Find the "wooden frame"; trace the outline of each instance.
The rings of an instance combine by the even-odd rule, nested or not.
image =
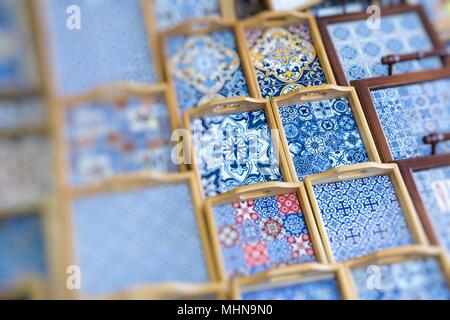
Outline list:
[[[438,246],[442,245],[439,241],[435,233],[420,194],[413,177],[413,172],[443,167],[450,166],[450,154],[443,155],[433,156],[397,161],[398,165],[403,177],[406,186],[412,199],[420,218],[425,231],[432,245]]]
[[[22,279],[18,279],[13,287],[5,292],[0,292],[0,300],[12,300],[26,298],[37,300],[46,299],[55,296],[55,283],[57,280],[55,261],[56,262],[60,253],[57,246],[58,240],[55,227],[57,220],[56,214],[52,200],[48,200],[30,207],[22,207],[6,211],[0,211],[0,220],[12,219],[23,216],[38,216],[42,227],[41,231],[44,243],[45,257],[47,272],[47,277],[43,279],[33,275],[24,276]]]
[[[219,281],[228,281],[225,270],[223,258],[221,252],[220,243],[218,237],[217,229],[213,213],[213,207],[253,199],[291,193],[296,193],[300,204],[311,239],[317,261],[321,263],[326,263],[327,261],[325,253],[314,218],[303,183],[266,182],[258,185],[244,186],[220,195],[207,199],[204,208],[206,216],[207,227],[211,241],[213,253],[216,264],[216,268]]]
[[[336,23],[348,22],[362,20],[367,20],[373,14],[369,13],[363,12],[361,13],[355,13],[336,16],[324,17],[318,19],[318,25],[331,65],[333,66],[334,74],[339,85],[345,86],[349,86],[346,76],[339,59],[337,52],[327,28],[330,25]],[[401,6],[392,7],[381,9],[381,16],[401,14],[411,12],[416,12],[420,17],[425,29],[429,36],[435,48],[441,48],[444,46],[434,29],[426,14],[421,6],[413,6],[403,5]]]
[[[447,21],[433,21],[433,24],[440,36],[443,41],[450,41],[450,20],[445,20]],[[405,0],[411,5],[417,5],[419,1],[413,0]],[[437,7],[436,10],[438,9]]]
[[[111,298],[116,299],[120,297],[129,297],[140,299],[147,297],[154,299],[162,299],[166,297],[179,295],[200,296],[206,293],[212,292],[221,286],[217,280],[217,274],[209,245],[205,222],[204,223],[202,212],[202,205],[200,197],[198,183],[193,173],[189,172],[184,173],[168,174],[153,174],[149,173],[118,176],[109,180],[92,186],[68,190],[64,194],[63,208],[60,226],[65,226],[60,235],[63,240],[60,249],[60,253],[58,264],[61,268],[60,273],[61,277],[59,283],[65,284],[67,275],[65,272],[65,268],[70,265],[76,265],[74,250],[75,250],[74,243],[73,224],[72,220],[73,212],[70,205],[77,199],[107,192],[117,193],[138,190],[145,188],[151,188],[165,185],[185,183],[190,187],[193,201],[193,207],[205,258],[206,268],[210,276],[210,282],[203,284],[194,285],[181,283],[164,283],[147,286],[144,284],[138,288],[131,288],[118,292],[112,293],[108,295],[97,297],[79,295],[78,293],[61,288],[66,298],[74,299],[106,299]]]
[[[184,143],[184,149],[188,151],[187,155],[191,165],[190,166],[197,177],[198,181],[201,181],[201,175],[197,163],[196,154],[192,135],[191,120],[197,118],[212,116],[223,115],[249,111],[264,110],[266,115],[267,122],[269,129],[276,129],[275,121],[272,113],[270,109],[270,104],[269,100],[248,98],[232,98],[214,102],[186,111],[183,118],[184,128],[188,130],[188,141]],[[283,148],[280,144],[278,135],[271,135],[274,152],[278,159],[280,171],[285,182],[291,182],[292,178],[288,167],[287,160],[283,151]],[[200,190],[203,200],[205,196],[202,185]]]
[[[306,22],[308,23],[314,46],[328,84],[334,84],[336,83],[330,63],[330,62],[317,26],[316,21],[312,14],[304,12],[292,12],[263,12],[253,17],[238,23],[237,26],[237,34],[238,42],[242,44],[243,48],[242,56],[241,60],[245,61],[244,66],[249,77],[250,86],[254,89],[253,96],[258,98],[262,97],[259,85],[257,79],[256,80],[255,68],[250,56],[250,53],[245,35],[245,30],[251,28],[263,28],[276,27],[291,24]]]
[[[334,257],[324,224],[319,206],[316,199],[313,186],[315,185],[326,184],[358,179],[384,175],[388,175],[391,181],[397,196],[401,209],[402,209],[412,237],[416,244],[427,246],[428,242],[406,188],[397,165],[393,164],[365,163],[335,168],[328,171],[307,177],[304,182],[318,227],[329,263],[335,263]]]
[[[231,298],[234,300],[240,300],[242,297],[243,288],[253,289],[266,288],[271,288],[286,285],[292,285],[308,281],[313,279],[318,280],[326,279],[331,277],[335,278],[342,298],[346,300],[350,297],[352,291],[348,284],[346,276],[342,265],[338,264],[321,264],[314,263],[310,264],[307,264],[282,268],[270,270],[253,276],[235,279],[232,283],[231,294]]]
[[[323,0],[307,0],[301,1],[304,3],[292,8],[282,8],[278,9],[276,5],[276,0],[266,0],[269,8],[269,10],[276,11],[289,11],[293,10],[300,11],[308,9],[323,2]]]
[[[174,28],[165,31],[160,34],[160,46],[163,53],[162,56],[162,60],[165,67],[165,76],[169,90],[170,102],[177,117],[181,118],[182,114],[176,96],[176,91],[172,74],[173,73],[169,58],[167,54],[167,50],[166,41],[170,38],[175,36],[186,35],[184,36],[205,34],[220,30],[231,30],[234,34],[237,48],[237,52],[240,57],[240,61],[250,96],[256,96],[256,89],[253,85],[251,79],[248,66],[246,66],[246,60],[242,58],[244,53],[244,49],[242,43],[239,39],[236,25],[233,21],[214,18],[206,18],[204,19],[195,19],[184,23]]]
[[[442,249],[437,247],[421,246],[408,246],[410,247],[395,248],[376,252],[367,256],[350,260],[344,262],[344,271],[350,291],[349,292],[351,299],[355,300],[359,299],[356,287],[355,287],[351,273],[353,269],[365,268],[374,264],[381,265],[399,263],[412,260],[424,258],[434,258],[438,261],[447,280],[448,285],[450,286],[450,265]]]
[[[371,96],[371,91],[376,90],[390,88],[405,85],[409,85],[442,79],[450,77],[450,68],[448,67],[444,69],[433,71],[426,71],[409,74],[404,74],[386,77],[380,77],[355,81],[352,82],[360,98],[362,106],[380,156],[382,161],[387,163],[394,161],[388,143],[384,134],[384,131]]]
[[[283,146],[291,176],[293,177],[294,181],[299,181],[289,150],[288,143],[283,127],[279,109],[283,107],[298,103],[307,103],[346,97],[348,101],[365,147],[369,160],[375,162],[381,162],[373,139],[368,125],[365,119],[364,114],[357,95],[355,89],[351,87],[341,87],[334,85],[324,85],[310,88],[303,88],[289,95],[278,97],[272,99],[272,107],[275,117],[276,124],[280,134],[280,138]]]

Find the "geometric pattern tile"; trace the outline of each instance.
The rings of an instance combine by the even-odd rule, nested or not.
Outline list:
[[[67,139],[69,143],[68,158],[71,168],[71,181],[73,185],[80,185],[111,177],[112,175],[147,171],[160,172],[172,172],[177,171],[177,167],[171,160],[172,145],[170,140],[171,132],[166,103],[163,96],[155,96],[146,98],[131,98],[116,104],[97,102],[69,107],[66,112],[67,132]]]
[[[428,258],[378,266],[374,271],[378,273],[378,277],[374,277],[373,272],[369,272],[365,269],[358,269],[352,272],[353,281],[357,289],[358,299],[367,300],[450,300],[450,293],[445,276],[437,260],[432,258]]]
[[[257,81],[263,98],[268,98],[288,94],[300,88],[320,85],[327,83],[319,58],[316,53],[316,49],[313,42],[308,23],[307,22],[298,24],[266,29],[251,29],[246,31],[246,37],[250,52],[250,56],[255,69]]]
[[[441,245],[450,253],[450,166],[443,167],[417,171],[413,173],[413,177],[421,198],[436,235]]]
[[[334,23],[328,26],[328,30],[348,82],[356,80],[388,75],[388,67],[381,64],[381,58],[391,54],[404,54],[432,50],[433,46],[432,42],[423,24],[419,15],[414,12],[382,16],[380,29],[370,29],[366,23],[366,19],[354,21]],[[437,69],[441,68],[443,62],[438,58],[429,58],[418,61],[412,61],[399,63],[394,66],[394,74],[399,74],[422,70]]]
[[[365,147],[348,101],[345,97],[337,99],[291,105],[279,108],[282,124],[292,160],[299,180],[303,180],[306,176],[322,172],[339,166],[365,162],[369,161]]]
[[[313,186],[315,195],[334,259],[338,262],[367,255],[379,250],[409,245],[413,245],[413,239],[389,176],[385,175],[339,182]]]
[[[99,194],[76,200],[73,207],[74,242],[77,262],[81,270],[81,293],[88,296],[110,294],[136,285],[172,282],[204,283],[208,281],[208,274],[197,222],[193,207],[189,185],[180,183],[128,192]]]
[[[234,278],[238,276],[247,276],[273,268],[316,261],[315,256],[305,219],[302,213],[297,195],[293,193],[230,204],[214,207],[213,211],[220,248],[227,278]]]
[[[422,83],[405,85],[384,89],[374,90],[371,92],[372,98],[392,155],[394,160],[398,160],[431,155],[431,145],[425,145],[423,142],[423,137],[433,132],[443,133],[450,132],[450,79],[443,79]],[[445,142],[438,145],[437,152],[442,153],[450,152],[450,142]]]

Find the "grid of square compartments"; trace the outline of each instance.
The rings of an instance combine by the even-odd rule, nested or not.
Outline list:
[[[441,44],[422,8],[408,6],[384,9],[381,27],[376,33],[361,25],[367,14],[345,14],[331,1],[291,1],[292,10],[282,12],[283,1],[261,2],[258,8],[271,10],[258,14],[244,1],[186,1],[133,0],[117,3],[78,1],[83,13],[82,27],[67,24],[66,8],[76,15],[78,9],[69,1],[35,0],[29,6],[30,22],[42,21],[33,34],[22,36],[37,43],[37,63],[21,45],[11,64],[19,63],[14,74],[0,73],[0,88],[21,87],[26,94],[0,101],[7,116],[0,118],[0,129],[11,136],[27,134],[18,144],[2,139],[0,148],[25,150],[0,153],[12,167],[0,172],[1,186],[15,179],[7,177],[29,164],[41,176],[50,161],[34,155],[54,153],[55,168],[55,190],[47,202],[51,182],[38,180],[33,173],[0,194],[8,199],[0,210],[0,240],[0,255],[12,257],[0,265],[0,298],[6,288],[6,297],[123,298],[203,298],[317,300],[358,299],[449,299],[448,232],[446,214],[449,210],[448,155],[430,156],[448,151],[446,141],[435,144],[423,142],[431,133],[448,133],[448,72],[441,69],[445,60],[435,57],[396,64],[392,70],[403,75],[386,77],[388,68],[377,62],[385,55],[437,49]],[[392,125],[392,118],[401,119],[411,100],[422,119],[410,128]],[[78,266],[83,275],[81,289],[66,290],[66,266]],[[179,128],[188,130],[182,141],[188,157],[172,151],[178,142],[171,134]],[[23,75],[34,74],[26,70],[40,70],[45,92]],[[382,283],[367,287],[370,266],[376,266]],[[34,185],[28,199],[14,199],[28,185]],[[356,1],[348,1],[345,11],[359,10]],[[432,156],[414,163],[413,157]],[[352,43],[358,35],[366,42]],[[315,5],[309,13],[299,11]],[[5,25],[22,31],[23,26]],[[55,143],[49,146],[49,133]],[[17,210],[17,203],[28,204]],[[398,164],[380,164],[396,160]]]

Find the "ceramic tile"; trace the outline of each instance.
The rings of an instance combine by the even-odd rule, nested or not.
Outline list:
[[[231,278],[253,274],[277,267],[298,264],[315,261],[315,256],[308,230],[297,195],[294,193],[224,205],[213,208],[213,212],[224,265],[227,277]]]
[[[348,101],[345,97],[337,99],[285,106],[279,108],[284,134],[288,143],[290,155],[298,177],[301,180],[309,175],[322,172],[338,166],[360,163],[369,161],[365,147]]]
[[[381,20],[381,25],[380,29],[370,29],[365,20],[360,20],[348,22],[333,23],[328,26],[329,33],[348,81],[388,75],[388,67],[381,64],[381,58],[391,54],[404,54],[432,50],[433,44],[418,14],[412,12],[385,16]],[[399,63],[394,66],[394,74],[400,74],[415,71],[434,69],[438,69],[442,67],[442,61],[438,58],[429,58],[418,61],[412,61]]]
[[[378,176],[341,182],[313,186],[316,199],[335,261],[339,262],[367,255],[379,250],[410,245],[414,243],[404,215],[389,176]]]
[[[303,282],[301,283],[288,286],[281,286],[276,288],[259,290],[257,291],[245,292],[241,295],[243,300],[340,300],[340,295],[338,286],[335,279],[323,279],[325,280]]]
[[[0,130],[11,130],[21,128],[41,126],[45,124],[47,120],[47,114],[44,105],[40,99],[36,98],[19,98],[17,99],[8,99],[0,100]]]
[[[170,64],[178,102],[180,110],[183,111],[201,104],[225,98],[249,95],[245,78],[242,69],[239,55],[237,51],[235,35],[231,29],[226,29],[204,34],[189,36],[184,35],[180,36],[175,36],[167,39],[167,52]]]
[[[84,105],[69,106],[66,116],[68,126],[66,134],[69,142],[69,152],[68,159],[70,163],[72,184],[79,185],[95,182],[119,174],[131,173],[147,171],[160,172],[177,172],[177,167],[171,159],[171,133],[166,102],[163,96],[156,95],[145,99],[131,98],[116,105],[105,103],[92,103]]]
[[[0,4],[0,91],[14,89],[29,89],[34,86],[36,79],[35,63],[31,38],[29,31],[29,26],[26,19],[25,14],[24,0],[3,0]]]
[[[51,159],[50,144],[47,138],[42,136],[30,136],[18,141],[16,140],[0,139],[0,209],[12,209],[18,206],[36,205],[36,203],[40,202],[49,194],[51,186]]]
[[[431,145],[425,145],[423,142],[423,137],[433,132],[438,132],[443,133],[450,132],[450,93],[448,89],[450,86],[450,79],[443,79],[424,83],[414,84],[395,87],[386,89],[374,90],[371,93],[374,104],[393,158],[394,160],[398,160],[431,155]],[[437,152],[441,153],[450,152],[450,142],[438,144]]]
[[[255,69],[256,76],[262,97],[267,98],[288,94],[300,88],[314,86],[327,83],[327,81],[316,51],[309,27],[308,23],[293,24],[282,27],[276,27],[265,29],[249,29],[245,32],[250,54],[250,58]]]
[[[192,120],[194,151],[196,155],[196,162],[200,172],[203,191],[207,197],[223,193],[239,186],[271,181],[282,181],[278,159],[277,161],[273,147],[271,134],[264,110],[254,111],[202,118]]]
[[[24,215],[16,217],[0,219],[0,292],[12,287],[15,283],[26,277],[33,276],[45,279],[47,272],[45,245],[43,236],[41,223],[37,215]]]
[[[78,199],[73,206],[74,243],[77,261],[83,273],[81,293],[87,296],[109,294],[137,285],[173,282],[204,283],[208,281],[208,274],[191,195],[188,185],[177,184],[121,193],[95,195],[87,198]]]
[[[404,262],[379,266],[372,266],[370,270],[363,269],[359,269],[352,272],[353,281],[356,287],[359,298],[365,300],[450,300],[450,294],[445,277],[438,262],[434,259],[428,258],[429,259],[412,260]],[[377,279],[381,279],[379,284],[374,281],[374,272],[378,272]]]
[[[423,203],[436,235],[442,246],[450,253],[450,167],[441,167],[413,172],[413,177]]]
[[[153,2],[157,25],[158,30],[162,31],[176,26],[190,19],[198,19],[208,17],[220,17],[221,15],[220,0],[153,0]]]
[[[65,14],[68,7],[75,2],[71,0],[62,0],[58,1],[42,0],[42,11],[46,22],[45,26],[49,41],[50,60],[53,64],[58,93],[62,95],[69,95],[78,94],[96,87],[126,81],[142,84],[153,84],[158,81],[154,68],[152,53],[149,46],[148,37],[142,10],[140,0],[118,1],[101,1],[79,0],[77,4],[81,10],[81,30],[73,30],[66,27],[69,15]]]

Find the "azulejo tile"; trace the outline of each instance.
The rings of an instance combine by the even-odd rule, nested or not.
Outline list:
[[[341,300],[339,289],[335,279],[331,278],[329,279],[310,281],[306,281],[301,283],[276,287],[277,288],[267,288],[267,289],[245,292],[241,295],[243,300]]]
[[[258,110],[224,115],[193,119],[191,123],[193,130],[193,142],[197,165],[201,176],[203,191],[207,197],[223,193],[239,186],[271,181],[281,181],[282,177],[273,147],[271,134],[264,110]]]
[[[7,210],[25,206],[35,206],[43,201],[50,194],[51,186],[51,151],[49,139],[44,136],[36,135],[38,136],[27,136],[19,140],[13,140],[4,138],[0,138],[0,210]]]
[[[246,30],[246,37],[252,62],[261,94],[263,98],[273,97],[288,94],[300,88],[314,86],[327,83],[324,72],[320,63],[312,38],[308,22],[290,25],[283,27],[275,27],[266,29],[260,28],[254,28]]]
[[[434,231],[441,245],[450,253],[450,166],[442,167],[413,172],[413,177],[428,216],[430,220]]]
[[[322,172],[335,167],[369,161],[365,147],[354,118],[349,102],[345,97],[340,99],[327,100],[279,107],[279,111],[285,136],[288,144],[291,160],[295,168],[298,179],[302,180],[309,175]]]
[[[372,29],[368,27],[366,20],[360,20],[345,22],[333,23],[328,26],[328,30],[348,82],[356,80],[388,75],[388,67],[381,64],[381,58],[388,55],[414,53],[420,51],[428,51],[433,49],[433,44],[419,15],[415,12],[409,12],[407,13],[389,15],[385,15],[381,21],[380,29]],[[405,73],[415,71],[434,69],[438,69],[442,67],[442,61],[438,58],[428,58],[419,61],[407,62],[403,62],[395,65],[394,70],[394,74]]]
[[[68,158],[71,169],[71,184],[76,185],[81,185],[99,181],[117,174],[133,173],[146,171],[161,172],[177,172],[177,167],[171,159],[171,151],[173,146],[170,140],[171,134],[166,102],[162,94],[146,98],[130,98],[115,105],[110,103],[96,102],[68,107],[66,116],[67,128],[67,135],[69,143]]]
[[[29,98],[5,99],[0,100],[0,130],[12,130],[33,127],[37,127],[44,126],[48,118],[43,102],[38,98],[31,97]]]
[[[433,132],[443,133],[450,132],[450,93],[448,89],[450,86],[450,78],[428,82],[399,86],[385,89],[373,90],[371,96],[384,132],[390,151],[394,160],[398,160],[431,155],[431,145],[427,145],[423,143],[423,138],[427,135]],[[450,142],[445,142],[438,145],[437,152],[442,153],[450,152]]]
[[[0,292],[9,289],[25,277],[33,276],[45,280],[47,273],[46,252],[42,226],[39,216],[35,214],[26,214],[16,217],[0,219]]]
[[[5,0],[0,3],[0,43],[3,45],[0,45],[0,91],[5,90],[30,89],[34,86],[36,79],[35,60],[31,36],[28,31],[28,25],[24,15],[25,10],[24,6],[26,1],[20,0]]]
[[[197,19],[207,17],[220,17],[221,15],[220,0],[154,0],[153,3],[157,27],[159,31],[160,31],[172,28],[190,19]]]
[[[312,244],[308,230],[297,195],[293,193],[230,204],[214,207],[213,211],[220,248],[227,278],[250,275],[277,267],[316,261]]]
[[[352,277],[357,290],[358,298],[366,300],[446,300],[450,299],[450,293],[445,276],[437,260],[432,258],[426,258],[379,266],[376,271],[379,275],[379,283],[373,282],[373,270],[357,269],[352,272]]]
[[[82,296],[95,296],[114,293],[137,285],[180,282],[193,283],[206,283],[209,277],[189,186],[182,183],[121,193],[106,193],[76,200],[73,206],[74,242],[77,262],[83,273]]]
[[[183,35],[171,37],[167,39],[167,52],[172,72],[171,76],[174,82],[179,108],[183,111],[205,103],[231,97],[248,96],[248,89],[237,50],[235,36],[232,30],[227,29],[207,33],[198,35]]]
[[[48,38],[48,47],[54,67],[57,90],[60,95],[73,95],[102,86],[126,81],[142,84],[153,84],[158,81],[154,65],[153,56],[149,44],[147,31],[140,0],[118,1],[99,1],[81,0],[76,3],[81,9],[82,19],[81,29],[72,30],[66,27],[68,17],[65,13],[68,7],[75,3],[71,0],[54,1],[50,0],[43,0],[42,5],[43,17]]]
[[[409,245],[413,245],[413,239],[389,176],[376,176],[372,177],[327,184],[313,185],[315,196],[334,260],[338,262],[367,255],[379,250]]]

